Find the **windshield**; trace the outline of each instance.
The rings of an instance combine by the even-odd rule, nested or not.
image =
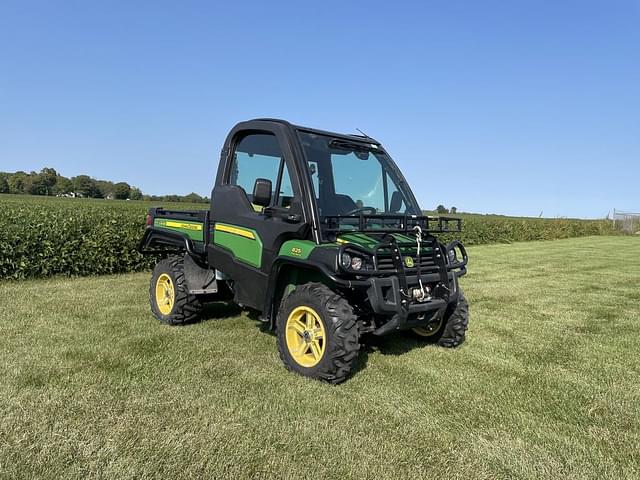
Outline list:
[[[300,132],[299,136],[306,155],[319,213],[321,217],[341,215],[375,215],[388,214],[393,215],[418,214],[418,209],[411,201],[412,196],[407,194],[391,167],[389,157],[375,145],[356,142],[308,132]]]

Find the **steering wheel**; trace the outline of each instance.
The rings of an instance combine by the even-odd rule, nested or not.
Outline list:
[[[362,207],[356,208],[344,214],[346,216],[356,215],[357,214],[366,212],[370,212],[370,214],[374,215],[377,213],[377,209],[374,207],[369,207],[366,206]]]

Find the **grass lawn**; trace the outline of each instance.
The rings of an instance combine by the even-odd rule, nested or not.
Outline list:
[[[456,351],[425,346],[403,336],[388,337],[366,348],[362,366],[352,379],[339,386],[330,386],[288,373],[279,361],[274,335],[267,333],[245,312],[222,305],[211,306],[204,322],[179,329],[161,325],[150,315],[147,297],[148,274],[0,283],[0,478],[372,478],[640,478],[640,237],[591,237],[556,241],[473,247],[464,287],[472,309],[468,341]]]

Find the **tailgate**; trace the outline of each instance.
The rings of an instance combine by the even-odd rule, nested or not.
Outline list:
[[[149,213],[152,221],[151,225],[156,228],[183,234],[187,236],[194,241],[199,242],[204,242],[205,224],[208,210],[183,211],[167,210],[160,208],[152,208]]]

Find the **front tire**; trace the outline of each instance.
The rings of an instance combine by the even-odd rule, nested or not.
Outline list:
[[[425,327],[420,327],[412,329],[414,336],[424,341],[432,343],[436,343],[440,346],[447,348],[454,348],[459,346],[465,341],[469,320],[469,305],[461,289],[460,291],[457,304],[454,309],[445,313],[445,317],[438,323],[436,328],[432,325]]]
[[[351,374],[358,360],[360,346],[357,319],[352,308],[346,299],[323,284],[317,283],[309,283],[297,287],[287,296],[282,299],[276,322],[277,343],[280,356],[286,368],[302,375],[335,384],[342,382]]]
[[[196,321],[202,308],[202,304],[197,296],[189,294],[184,274],[183,256],[172,256],[158,262],[154,269],[151,277],[149,294],[151,309],[155,317],[163,323],[171,325],[182,325]]]

